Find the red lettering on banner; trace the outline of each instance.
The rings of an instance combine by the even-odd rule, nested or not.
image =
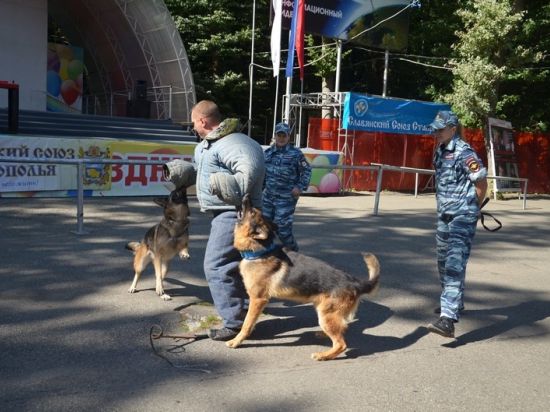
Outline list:
[[[128,164],[128,174],[124,181],[126,186],[130,186],[134,182],[138,182],[143,186],[147,186],[147,182],[146,165],[144,164]],[[129,156],[127,160],[147,160],[147,157]]]
[[[118,164],[113,164],[111,167],[112,173],[111,178],[111,182],[113,183],[121,181],[123,177],[123,172],[122,165]],[[112,155],[112,159],[115,160],[122,159],[121,157],[116,155]]]
[[[150,182],[155,182],[164,181],[164,176],[163,165],[151,165],[151,169]],[[161,158],[154,156],[153,156],[149,159],[152,161],[161,161],[165,163],[170,162],[168,161],[173,160],[169,157],[161,157]]]

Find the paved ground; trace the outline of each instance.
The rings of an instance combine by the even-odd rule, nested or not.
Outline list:
[[[70,232],[76,229],[76,209],[74,199],[0,199],[1,246],[0,251],[0,411],[48,410],[53,411],[94,410],[144,411],[532,411],[549,410],[550,330],[550,198],[531,197],[524,212],[520,200],[492,201],[487,207],[503,221],[504,229],[494,234],[478,229],[468,273],[466,311],[458,327],[455,342],[427,333],[424,325],[433,320],[439,292],[434,255],[434,199],[432,195],[414,196],[383,193],[379,216],[372,216],[374,196],[363,193],[352,196],[301,198],[297,214],[296,233],[303,251],[361,276],[365,273],[359,251],[372,251],[378,255],[382,266],[382,285],[377,295],[360,305],[358,319],[349,326],[347,354],[332,362],[313,362],[308,355],[329,343],[315,337],[316,318],[311,306],[274,302],[266,311],[250,340],[242,347],[232,351],[223,344],[204,339],[187,345],[169,338],[153,341],[157,356],[150,345],[149,333],[153,324],[161,325],[167,334],[181,332],[181,315],[189,310],[212,312],[212,307],[187,304],[211,300],[200,268],[210,222],[200,214],[192,197],[191,262],[174,261],[169,274],[168,289],[175,299],[166,303],[155,296],[151,270],[144,275],[138,294],[126,293],[132,279],[131,256],[122,246],[129,240],[139,240],[147,228],[159,220],[160,210],[148,199],[85,199],[85,229],[92,231],[81,237]]]

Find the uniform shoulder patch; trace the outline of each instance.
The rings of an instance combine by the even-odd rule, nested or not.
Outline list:
[[[465,162],[470,171],[475,173],[476,172],[480,170],[480,166],[479,162],[476,157],[477,156],[471,155],[465,159]]]

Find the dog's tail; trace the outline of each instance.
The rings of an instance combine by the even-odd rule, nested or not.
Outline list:
[[[380,269],[380,264],[377,258],[374,254],[368,253],[362,253],[363,258],[368,269],[369,275],[369,279],[362,282],[360,292],[362,294],[368,294],[372,293],[376,291],[379,285]]]
[[[125,246],[125,248],[135,253],[139,247],[141,243],[139,242],[135,242],[135,241],[133,242],[128,242]]]

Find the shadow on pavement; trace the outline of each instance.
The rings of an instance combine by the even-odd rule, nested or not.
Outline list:
[[[442,345],[449,348],[455,348],[472,343],[491,339],[510,331],[514,329],[527,327],[528,331],[521,334],[517,332],[517,337],[524,337],[536,335],[544,336],[549,334],[550,331],[542,326],[539,326],[534,323],[545,319],[550,316],[550,301],[535,301],[524,302],[517,305],[485,310],[468,311],[468,313],[482,320],[489,320],[495,316],[505,317],[505,319],[496,322],[492,322],[488,325],[471,331],[457,337],[455,341]]]

